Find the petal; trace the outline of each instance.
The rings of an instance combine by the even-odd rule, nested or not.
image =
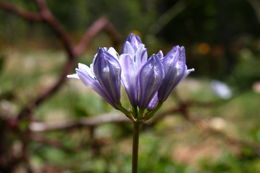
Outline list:
[[[138,50],[136,49],[138,48],[141,43],[142,45],[142,42],[139,36],[136,35],[131,33],[127,38],[125,42],[128,42],[126,41],[130,42],[130,43],[134,49],[134,50]]]
[[[92,69],[87,66],[87,65],[80,63],[78,65],[78,69],[79,69],[90,76],[92,78],[96,77],[95,76]]]
[[[148,110],[152,110],[157,106],[158,102],[158,92],[155,93],[155,94],[148,105]]]
[[[80,79],[79,78],[77,74],[70,74],[72,75],[67,75],[67,79],[68,78]]]
[[[119,56],[116,50],[112,47],[111,47],[109,48],[108,48],[107,52],[111,54],[113,57],[118,58]]]
[[[123,54],[119,57],[119,61],[122,68],[122,82],[127,93],[129,99],[133,107],[137,105],[137,95],[138,91],[137,86],[137,72],[134,65],[134,61],[133,60],[129,54]]]
[[[165,70],[165,72],[166,74],[169,69],[170,71],[170,68],[174,68],[174,67],[178,60],[178,58],[180,54],[180,47],[178,46],[173,47],[168,53],[167,53],[165,57],[162,58],[162,62],[164,66]]]
[[[164,58],[163,57],[163,52],[161,50],[156,54],[159,58],[160,59]]]
[[[135,50],[134,49],[130,43],[129,41],[126,41],[123,46],[123,50],[122,51],[123,54],[127,54],[134,55],[135,54]]]
[[[195,69],[193,68],[189,69],[188,70],[186,66],[187,71],[186,69],[185,73],[184,78],[188,76],[190,73],[195,71]]]
[[[104,49],[100,48],[98,52],[98,54],[94,62],[93,67],[93,68],[95,75],[101,86],[112,99],[115,104],[121,103],[120,102],[120,92],[121,72],[121,68],[119,63],[118,60],[109,53]]]
[[[159,88],[161,84],[162,80],[163,73],[163,69],[162,65],[158,56],[154,55],[152,55],[152,56],[142,68],[139,74],[139,85],[140,89],[139,100],[139,107],[142,108],[146,108],[150,102],[152,98]]]
[[[158,96],[160,101],[165,101],[168,97],[172,91],[182,79],[183,79],[194,69],[191,69],[187,70],[186,61],[185,51],[184,47],[175,46],[165,57],[164,57],[162,61],[164,68],[165,75],[161,85],[158,92]]]
[[[169,51],[165,57],[163,57],[162,62],[165,74],[164,73],[164,78],[158,92],[158,96],[160,101],[165,101],[173,89],[175,83],[177,72],[176,66],[180,52],[179,46],[175,46],[177,47],[174,47]]]
[[[147,50],[143,44],[140,44],[135,53],[134,58],[135,63],[136,61],[136,66],[140,68],[137,69],[141,69],[141,68],[147,61],[148,56],[147,54]]]
[[[79,68],[77,70],[76,68],[77,75],[82,82],[88,87],[92,88],[95,91],[101,96],[109,103],[113,106],[115,107],[115,105],[114,105],[112,100],[101,87],[97,80],[96,79],[91,77],[88,72],[87,74],[86,71],[83,70],[85,69]]]

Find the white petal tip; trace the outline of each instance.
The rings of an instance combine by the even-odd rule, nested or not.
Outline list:
[[[77,74],[70,74],[72,75],[67,75],[67,79],[68,78],[80,79],[79,78]]]
[[[194,72],[196,70],[194,68],[186,70],[190,73],[190,72]]]

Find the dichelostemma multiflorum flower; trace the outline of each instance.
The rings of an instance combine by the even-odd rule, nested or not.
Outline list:
[[[148,58],[147,50],[139,37],[133,34],[130,34],[125,41],[123,45],[123,50],[121,55],[118,54],[114,48],[99,48],[97,53],[94,58],[93,62],[89,67],[83,64],[79,64],[75,74],[67,76],[70,78],[80,79],[86,86],[91,88],[101,96],[110,104],[115,108],[120,110],[133,119],[146,119],[154,113],[168,97],[179,82],[185,78],[190,72],[194,71],[194,69],[188,69],[186,63],[185,50],[183,46],[175,46],[164,56],[161,50],[157,54],[153,54]],[[120,100],[121,82],[128,96],[130,102],[134,111],[130,111],[122,107]],[[139,112],[141,112],[142,116],[139,116]]]

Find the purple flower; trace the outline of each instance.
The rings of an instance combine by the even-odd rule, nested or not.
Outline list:
[[[139,73],[144,64],[147,62],[147,51],[144,45],[141,41],[139,37],[133,34],[130,34],[126,40],[123,47],[123,52],[120,56],[119,58],[120,64],[122,68],[122,82],[128,95],[130,101],[132,105],[132,106],[136,107],[138,104],[139,87],[139,78],[138,80]]]
[[[160,51],[148,58],[147,51],[144,45],[139,37],[133,34],[130,34],[125,41],[123,47],[120,57],[113,48],[99,48],[98,52],[94,59],[90,67],[80,63],[76,69],[76,74],[68,75],[69,78],[74,78],[79,79],[87,86],[94,90],[116,109],[118,109],[127,115],[132,120],[141,118],[146,119],[153,115],[167,98],[180,81],[186,77],[191,72],[195,69],[187,69],[186,62],[185,51],[184,47],[176,46],[165,55]],[[130,112],[121,105],[120,100],[120,91],[121,81],[123,85],[133,108],[133,112]]]
[[[66,76],[69,78],[73,78],[80,79],[86,86],[91,88],[95,91],[114,107],[118,109],[118,105],[120,105],[120,96],[121,74],[121,69],[120,65],[118,61],[118,55],[114,48],[99,48],[98,52],[94,59],[92,64],[89,67],[83,64],[79,64],[77,69],[76,67],[76,74]]]
[[[147,51],[144,45],[139,37],[133,34],[130,34],[124,43],[122,55],[118,58],[122,68],[122,82],[128,95],[129,99],[131,103],[134,107],[138,106],[139,108],[144,109],[153,110],[160,102],[160,104],[166,100],[172,91],[180,81],[186,77],[193,69],[187,69],[186,63],[185,52],[184,47],[177,46],[172,49],[165,57],[161,50],[157,55],[153,55],[147,60]]]
[[[175,46],[168,52],[166,56],[165,56],[161,59],[163,66],[165,74],[164,78],[160,87],[158,91],[158,98],[159,102],[162,102],[166,100],[172,91],[182,79],[183,79],[191,72],[195,70],[193,69],[187,69],[186,62],[185,50],[183,46]]]

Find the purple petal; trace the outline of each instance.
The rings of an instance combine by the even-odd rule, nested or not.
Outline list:
[[[142,108],[146,108],[150,102],[152,98],[159,88],[162,81],[163,71],[163,67],[158,56],[154,55],[153,55],[142,68],[139,74],[139,84],[140,88],[139,101],[139,107]]]
[[[160,59],[164,58],[163,57],[163,52],[161,50],[156,54],[159,58]]]
[[[135,50],[130,43],[131,42],[126,41],[124,44],[122,52],[124,54],[128,54],[132,55],[135,54]]]
[[[162,61],[164,68],[165,75],[161,85],[158,92],[158,96],[160,101],[165,101],[168,97],[172,91],[182,79],[186,77],[193,69],[187,70],[186,61],[185,51],[184,47],[175,46],[165,57],[164,57]]]
[[[158,92],[155,93],[155,94],[148,105],[148,110],[153,110],[158,104]]]
[[[138,92],[137,85],[137,72],[135,69],[134,61],[133,60],[129,54],[123,54],[119,57],[119,61],[122,68],[122,82],[127,93],[130,101],[133,107],[137,105],[137,96]]]
[[[129,42],[135,51],[136,51],[140,44],[142,44],[142,42],[139,36],[138,36],[134,34],[130,34],[125,41],[126,42],[124,43]]]
[[[114,58],[118,59],[119,56],[117,52],[113,47],[109,47],[107,50],[107,52],[113,56]]]
[[[120,102],[120,88],[121,72],[121,68],[119,63],[118,60],[109,53],[103,48],[100,48],[94,62],[93,67],[94,73],[101,86],[106,92],[106,94],[110,96],[115,104],[121,103]]]
[[[97,80],[93,77],[93,74],[91,74],[90,69],[89,67],[83,64],[79,64],[79,66],[76,70],[78,78],[88,87],[92,88],[95,91],[101,96],[109,103],[113,106],[116,106],[113,103],[112,99],[111,99],[101,87]]]
[[[147,50],[144,46],[143,44],[140,44],[136,51],[134,55],[132,55],[134,58],[135,63],[136,61],[136,66],[140,68],[137,69],[141,69],[141,68],[147,61],[148,56],[147,54]]]

